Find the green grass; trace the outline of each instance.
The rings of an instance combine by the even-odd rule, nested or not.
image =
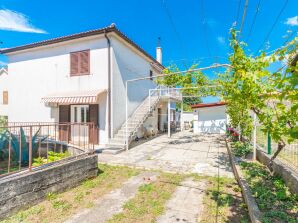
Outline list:
[[[286,222],[297,223],[298,203],[298,195],[292,194],[281,178],[276,176],[272,176],[266,167],[258,163],[251,163],[243,162],[241,164],[241,168],[252,192],[261,211],[264,215],[262,222],[267,223],[279,223]]]
[[[136,175],[141,171],[127,167],[119,166],[99,165],[99,172],[98,176],[92,179],[85,180],[79,186],[62,193],[48,193],[44,201],[28,209],[20,211],[9,218],[2,221],[3,223],[28,222],[28,223],[35,222],[49,222],[51,223],[62,222],[68,218],[69,216],[79,212],[82,208],[93,208],[95,200],[114,189],[120,187],[127,179]]]
[[[123,222],[130,223],[128,222],[135,223],[141,222],[144,223],[155,222],[157,216],[161,215],[164,211],[166,201],[170,199],[172,194],[175,190],[177,185],[180,183],[184,176],[177,174],[168,174],[162,173],[156,181],[140,186],[138,192],[135,197],[124,204],[123,208],[123,212],[115,215],[107,222],[112,223],[116,223]]]
[[[205,195],[203,199],[204,208],[203,209],[203,214],[200,220],[201,223],[218,222],[236,222],[243,223],[250,222],[246,219],[249,219],[246,205],[243,200],[240,188],[234,178],[220,177],[209,177],[195,176],[197,180],[206,180],[207,183]]]

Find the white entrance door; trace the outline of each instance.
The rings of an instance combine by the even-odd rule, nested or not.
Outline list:
[[[87,125],[83,125],[83,123],[87,123],[89,120],[89,105],[71,105],[71,120],[72,124],[71,131],[71,141],[75,144],[81,146],[85,146],[88,142],[89,136],[88,131],[89,133],[89,129]]]

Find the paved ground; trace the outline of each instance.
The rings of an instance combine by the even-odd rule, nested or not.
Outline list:
[[[192,223],[199,222],[199,217],[203,209],[203,204],[202,206],[204,191],[206,186],[206,182],[202,181],[198,182],[190,178],[188,178],[181,183],[173,194],[171,199],[167,202],[166,207],[165,213],[157,219],[157,223],[168,223],[177,222]]]
[[[109,219],[115,214],[119,213],[123,210],[122,207],[127,201],[133,198],[138,191],[138,188],[142,185],[151,182],[155,180],[158,174],[156,172],[152,173],[153,172],[145,172],[131,178],[123,184],[121,188],[112,191],[96,201],[94,207],[90,209],[86,209],[68,219],[65,223],[104,223]],[[147,179],[150,178],[150,181]]]
[[[190,132],[180,132],[175,134],[169,139],[165,134],[148,141],[138,142],[138,145],[125,152],[116,155],[104,154],[99,154],[99,161],[104,163],[125,165],[150,169],[157,169],[165,171],[185,173],[197,173],[210,176],[218,176],[234,177],[229,163],[228,156],[223,136],[215,134],[195,135]]]

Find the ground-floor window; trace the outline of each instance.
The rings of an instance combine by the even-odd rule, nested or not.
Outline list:
[[[78,123],[76,122],[83,123],[90,122],[90,118],[89,105],[71,105],[71,122]]]

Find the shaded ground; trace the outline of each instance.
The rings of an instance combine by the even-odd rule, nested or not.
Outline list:
[[[111,164],[118,164],[151,169],[156,169],[169,172],[190,173],[196,173],[209,176],[217,176],[217,175],[229,177],[234,177],[229,163],[228,156],[223,136],[215,134],[213,135],[196,135],[190,132],[180,132],[173,134],[172,138],[168,138],[167,135],[162,135],[148,141],[143,141],[128,151],[116,155],[104,154],[99,154],[99,162]]]

